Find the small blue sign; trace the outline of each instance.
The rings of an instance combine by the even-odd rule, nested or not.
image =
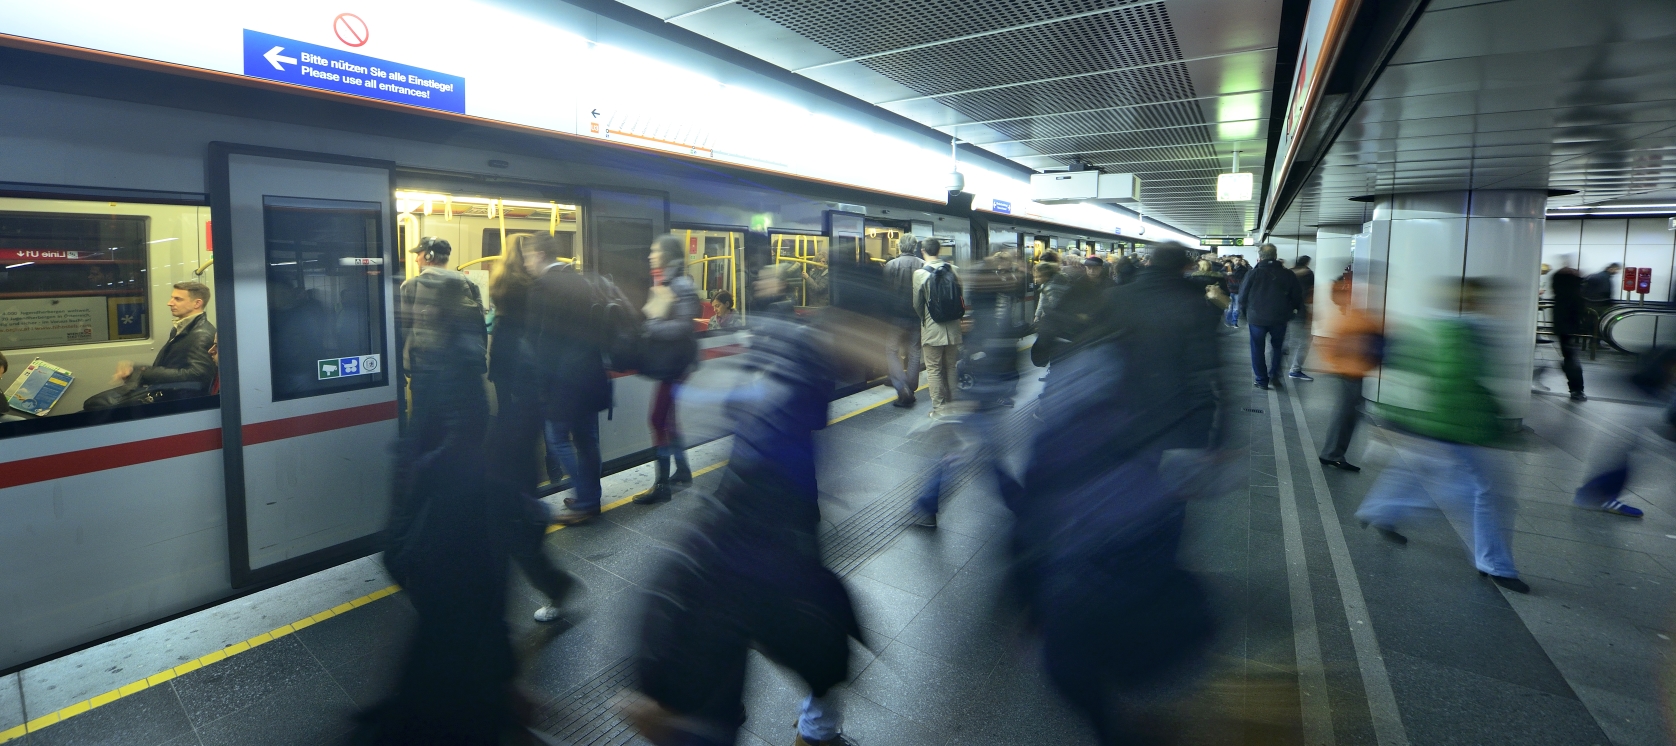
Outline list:
[[[120,302],[116,304],[117,316],[117,336],[123,338],[145,335],[145,301],[135,301],[133,302]]]
[[[992,200],[992,211],[997,213],[1006,214],[1011,214],[1011,209],[1010,202],[999,200]]]
[[[245,29],[244,36],[243,71],[248,76],[392,102],[465,114],[465,79],[459,77]]]

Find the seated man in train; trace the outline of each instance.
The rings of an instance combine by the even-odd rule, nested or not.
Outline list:
[[[189,281],[174,284],[167,306],[174,320],[170,336],[150,366],[138,366],[129,360],[118,363],[112,382],[116,387],[90,397],[83,406],[86,411],[204,395],[208,393],[219,372],[210,351],[217,338],[217,330],[204,313],[210,298],[210,289],[202,283]]]

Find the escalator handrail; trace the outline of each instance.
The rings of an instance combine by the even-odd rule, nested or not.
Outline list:
[[[1665,304],[1641,306],[1617,306],[1609,309],[1602,316],[1600,323],[1600,339],[1617,351],[1629,354],[1636,354],[1621,346],[1615,339],[1611,330],[1621,321],[1632,316],[1641,315],[1661,315],[1676,318],[1676,304]]]

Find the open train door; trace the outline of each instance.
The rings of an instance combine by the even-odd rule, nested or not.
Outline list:
[[[395,364],[394,297],[402,263],[393,252],[393,163],[212,142],[209,169],[220,329],[219,347],[230,558],[233,587],[247,586],[367,552],[383,527],[388,508],[400,386]]]

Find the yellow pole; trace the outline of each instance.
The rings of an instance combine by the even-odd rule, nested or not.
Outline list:
[[[550,201],[550,221],[549,228],[550,236],[556,236],[556,225],[558,221],[558,209],[555,203]]]
[[[505,223],[504,222],[504,209],[501,205],[501,200],[497,199],[493,208],[499,220],[499,231],[500,251],[504,253],[507,248]]]

